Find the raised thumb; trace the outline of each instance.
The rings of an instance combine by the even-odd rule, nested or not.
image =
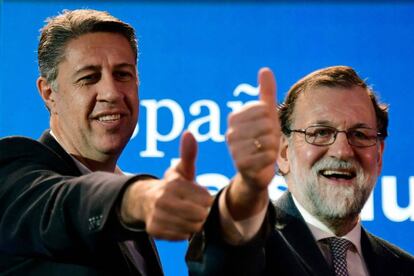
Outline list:
[[[259,71],[258,75],[259,89],[259,100],[265,103],[269,106],[271,110],[276,110],[277,102],[277,94],[276,81],[273,72],[268,68],[261,68]]]
[[[180,160],[177,166],[177,170],[188,180],[194,180],[195,176],[195,162],[197,154],[197,142],[191,132],[186,131],[181,135],[180,148]]]

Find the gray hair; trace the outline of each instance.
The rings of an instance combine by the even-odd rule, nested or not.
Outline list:
[[[281,124],[281,128],[284,134],[288,136],[290,135],[290,126],[291,126],[294,108],[299,95],[306,91],[316,87],[332,87],[351,88],[356,86],[364,89],[370,98],[375,111],[377,124],[377,129],[381,134],[380,138],[385,139],[388,134],[387,128],[388,126],[388,105],[379,102],[375,93],[358,75],[350,66],[332,66],[315,71],[306,76],[294,84],[287,93],[284,103],[279,106],[279,117]]]

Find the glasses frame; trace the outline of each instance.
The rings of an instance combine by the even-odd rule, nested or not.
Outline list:
[[[376,132],[377,135],[373,141],[373,144],[367,145],[356,145],[351,143],[350,140],[350,133],[348,133],[352,130],[359,129],[369,129],[373,130],[371,128],[363,127],[358,127],[350,128],[346,130],[339,130],[334,127],[323,125],[313,125],[303,129],[288,129],[290,135],[292,132],[301,133],[305,135],[305,141],[309,144],[317,146],[329,146],[335,143],[338,133],[343,133],[346,135],[348,144],[354,147],[362,148],[371,147],[377,144],[379,140],[383,139],[382,138],[382,134],[380,132]],[[319,127],[326,128],[334,130],[333,140],[330,142],[325,144],[321,144],[313,143],[308,140],[309,136],[306,131],[310,128],[316,128],[314,127]]]

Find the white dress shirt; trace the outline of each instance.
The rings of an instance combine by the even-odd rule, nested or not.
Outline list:
[[[349,276],[368,276],[369,274],[365,261],[362,254],[361,243],[361,226],[359,221],[352,230],[345,235],[340,237],[346,239],[354,245],[347,251],[347,267]],[[297,201],[293,195],[292,196],[293,200],[297,208],[302,216],[317,242],[317,244],[328,263],[332,265],[332,259],[329,247],[330,246],[320,240],[331,237],[335,237],[335,234],[325,225],[319,220],[313,216]]]

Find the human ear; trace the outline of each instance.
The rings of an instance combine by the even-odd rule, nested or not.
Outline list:
[[[285,175],[289,173],[290,171],[290,167],[288,153],[288,145],[289,147],[288,138],[284,135],[282,135],[280,139],[280,146],[277,161],[278,168],[281,175]]]
[[[50,113],[53,114],[55,113],[55,107],[54,109],[55,103],[55,101],[54,96],[55,98],[51,84],[43,77],[39,77],[37,80],[36,85],[37,83],[37,88],[41,97]]]

